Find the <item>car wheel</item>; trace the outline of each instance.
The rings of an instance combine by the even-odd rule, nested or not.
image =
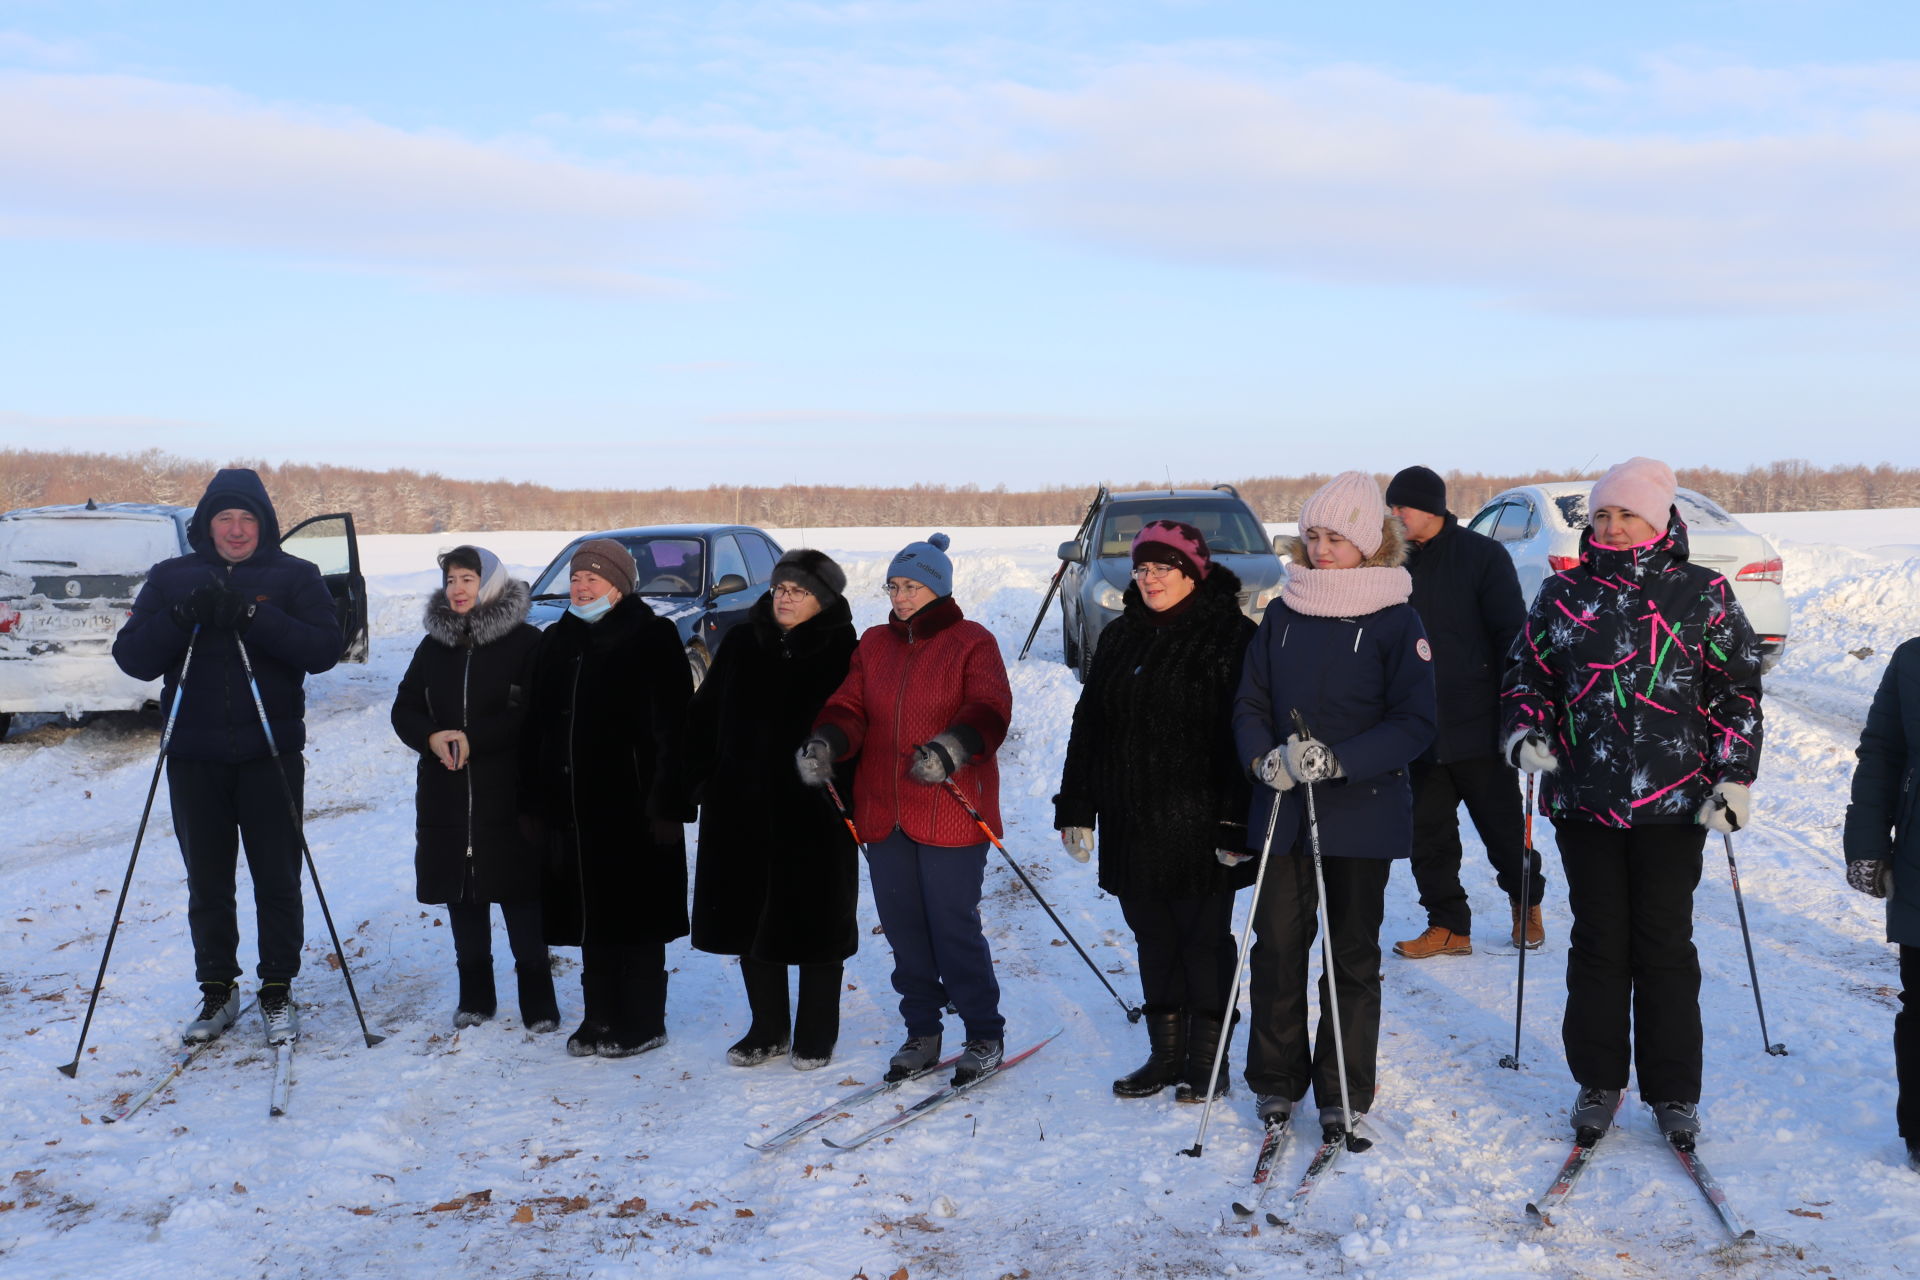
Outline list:
[[[695,641],[685,648],[692,676],[693,685],[696,691],[704,681],[710,665],[710,656],[703,642]]]
[[[4,740],[11,726],[12,713],[0,713],[0,740]]]
[[[1061,636],[1063,648],[1063,659],[1066,665],[1077,670],[1080,664],[1079,648],[1074,638],[1073,630],[1067,620],[1064,602],[1061,608]]]
[[[1088,676],[1091,663],[1092,646],[1086,634],[1084,618],[1075,647],[1076,653],[1075,673],[1079,681],[1084,684]]]

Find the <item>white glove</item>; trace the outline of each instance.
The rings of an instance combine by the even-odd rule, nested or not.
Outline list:
[[[1509,763],[1524,772],[1531,773],[1554,772],[1560,765],[1553,753],[1546,736],[1537,729],[1521,729],[1514,732],[1506,741],[1503,754]]]
[[[940,785],[969,760],[968,753],[952,733],[944,732],[914,748],[914,756],[908,770],[910,776],[925,785]]]
[[[1344,772],[1331,749],[1320,741],[1295,734],[1289,737],[1285,750],[1285,767],[1296,781],[1310,784],[1344,776]]]
[[[819,737],[811,737],[796,753],[796,765],[799,776],[804,784],[816,787],[823,786],[832,779],[833,771],[832,749],[827,741]]]
[[[1067,827],[1061,829],[1059,833],[1064,850],[1077,862],[1086,863],[1089,859],[1094,847],[1094,829],[1086,827]]]
[[[1739,832],[1750,823],[1751,799],[1749,788],[1744,784],[1729,782],[1716,783],[1698,812],[1697,820],[1713,830],[1724,833]]]
[[[1233,867],[1252,858],[1252,854],[1221,848],[1216,848],[1216,859],[1224,866]]]
[[[1274,748],[1263,756],[1255,759],[1251,765],[1254,775],[1274,790],[1284,792],[1293,786],[1295,781],[1287,767],[1285,746]]]

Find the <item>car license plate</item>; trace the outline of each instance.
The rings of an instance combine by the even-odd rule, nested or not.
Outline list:
[[[52,610],[25,610],[21,612],[18,628],[21,634],[35,636],[104,636],[114,634],[124,616],[121,612]]]

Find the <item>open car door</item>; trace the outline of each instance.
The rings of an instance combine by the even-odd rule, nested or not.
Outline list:
[[[335,602],[343,634],[342,661],[364,663],[369,653],[367,600],[353,520],[349,512],[315,516],[301,522],[282,536],[282,550],[317,565]]]

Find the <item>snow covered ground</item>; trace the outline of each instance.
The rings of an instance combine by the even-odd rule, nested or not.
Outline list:
[[[0,745],[8,906],[0,986],[0,1127],[10,1146],[0,1185],[0,1272],[10,1276],[497,1276],[896,1277],[1230,1276],[1290,1272],[1387,1278],[1898,1275],[1920,1272],[1920,1187],[1893,1132],[1890,1030],[1899,979],[1876,904],[1845,889],[1838,838],[1859,724],[1891,648],[1920,630],[1920,511],[1751,516],[1784,550],[1796,627],[1790,654],[1768,682],[1769,729],[1755,830],[1736,841],[1771,1033],[1791,1056],[1764,1054],[1724,860],[1712,845],[1697,907],[1707,1033],[1704,1155],[1764,1240],[1735,1250],[1636,1105],[1550,1232],[1529,1230],[1520,1214],[1564,1156],[1570,1084],[1557,1045],[1566,918],[1551,858],[1547,948],[1529,959],[1521,1072],[1495,1065],[1512,1047],[1515,953],[1499,944],[1506,914],[1469,826],[1466,882],[1484,921],[1475,955],[1413,963],[1389,955],[1374,1150],[1348,1159],[1291,1230],[1231,1222],[1258,1140],[1244,1088],[1216,1110],[1203,1160],[1186,1159],[1199,1109],[1111,1097],[1108,1081],[1138,1064],[1145,1043],[1004,865],[992,859],[985,907],[1014,1043],[1062,1026],[1065,1034],[1034,1061],[888,1142],[841,1154],[808,1139],[770,1156],[745,1147],[877,1073],[898,1035],[883,938],[870,934],[848,968],[840,1056],[822,1072],[727,1066],[723,1051],[744,1029],[745,1004],[732,963],[673,945],[668,1046],[629,1061],[568,1059],[561,1036],[525,1034],[508,1000],[494,1023],[454,1034],[452,949],[439,912],[412,901],[411,761],[388,729],[388,708],[445,535],[368,538],[363,549],[375,599],[372,661],[311,680],[307,834],[369,1018],[387,1041],[364,1048],[310,893],[303,1039],[288,1118],[268,1119],[269,1061],[251,1024],[203,1057],[168,1093],[120,1127],[96,1117],[161,1063],[194,1002],[184,888],[163,794],[150,828],[78,1079],[54,1071],[71,1057],[149,778],[158,734],[130,717],[102,717],[77,730],[45,722]],[[1128,999],[1137,999],[1130,934],[1090,871],[1059,854],[1049,809],[1078,687],[1050,620],[1027,663],[1011,664],[1017,721],[1003,756],[1008,845]],[[1067,529],[953,530],[958,598],[1016,654]],[[776,531],[841,556],[860,625],[882,618],[879,581],[890,553],[924,529]],[[512,533],[479,538],[530,575],[567,541],[561,533]],[[1415,935],[1423,923],[1404,866],[1390,889],[1385,940]],[[578,1017],[576,952],[557,951],[565,1028]],[[1280,1163],[1288,1187],[1307,1159],[1298,1136]],[[243,908],[242,963],[252,966],[251,914]]]

